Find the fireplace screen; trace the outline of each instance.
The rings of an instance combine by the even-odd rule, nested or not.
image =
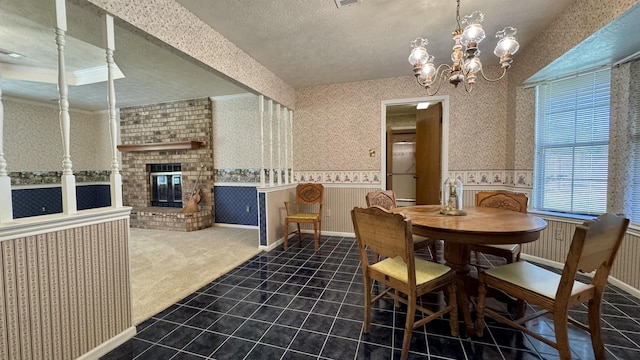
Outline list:
[[[182,207],[182,189],[181,168],[181,164],[155,164],[151,166],[150,178],[151,194],[151,200],[152,206],[169,207]]]

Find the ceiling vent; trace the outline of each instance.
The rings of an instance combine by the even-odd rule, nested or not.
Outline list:
[[[337,7],[340,8],[344,6],[350,6],[362,3],[362,0],[334,0],[336,4]]]

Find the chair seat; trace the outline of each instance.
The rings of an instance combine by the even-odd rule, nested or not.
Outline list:
[[[305,213],[298,213],[300,214],[291,215],[287,216],[287,219],[306,220],[310,220],[315,219],[319,217],[319,214]]]
[[[442,276],[451,270],[450,268],[444,265],[424,260],[419,258],[415,258],[416,278],[416,285],[418,285],[426,283]],[[392,258],[387,258],[370,266],[370,268],[374,269],[388,276],[404,282],[408,282],[407,264],[399,257]]]
[[[430,242],[434,241],[430,238],[417,235],[412,235],[413,237],[413,241],[414,245],[417,244],[419,244],[425,242]]]
[[[527,290],[544,296],[554,301],[560,283],[561,275],[524,261],[520,261],[498,267],[489,269],[485,271],[485,275],[507,282],[511,283]],[[572,295],[584,291],[593,286],[578,281],[574,281]]]
[[[483,247],[487,247],[499,249],[511,252],[513,252],[520,246],[517,244],[492,244],[490,245],[482,245]]]

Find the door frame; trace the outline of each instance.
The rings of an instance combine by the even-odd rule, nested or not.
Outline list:
[[[388,100],[381,101],[381,154],[380,159],[381,177],[381,189],[387,189],[387,181],[386,176],[387,172],[386,161],[387,152],[386,129],[386,107],[388,106],[412,104],[416,104],[420,102],[442,102],[442,124],[441,167],[441,180],[444,181],[448,176],[448,145],[449,141],[448,137],[449,129],[449,95],[443,95],[439,96]]]

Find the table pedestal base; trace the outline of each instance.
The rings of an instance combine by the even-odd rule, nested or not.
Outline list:
[[[474,323],[471,317],[471,313],[469,305],[469,297],[472,292],[472,279],[469,275],[470,271],[469,263],[470,259],[470,252],[468,244],[449,242],[445,242],[444,251],[444,257],[446,261],[446,265],[452,268],[456,273],[457,299],[458,308],[462,315],[465,325],[465,336],[471,336],[474,332]]]

